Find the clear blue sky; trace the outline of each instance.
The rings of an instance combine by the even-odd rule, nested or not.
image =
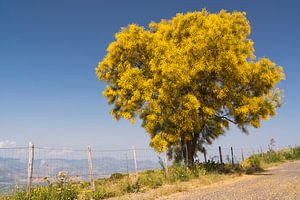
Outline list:
[[[279,85],[285,90],[284,106],[278,110],[278,115],[269,121],[264,123],[260,129],[251,129],[249,137],[233,127],[227,134],[216,141],[214,145],[235,146],[239,147],[266,146],[272,136],[276,140],[278,145],[300,144],[299,130],[300,74],[299,62],[300,54],[300,22],[299,1],[274,1],[244,0],[228,1],[185,1],[179,0],[165,1],[132,1],[112,0],[108,1],[92,0],[85,1],[71,0],[26,1],[0,0],[0,144],[9,143],[19,145],[26,145],[30,140],[39,146],[85,146],[89,144],[99,148],[112,148],[129,147],[133,145],[140,147],[147,147],[150,138],[141,127],[139,123],[132,125],[125,121],[115,122],[109,114],[110,109],[101,93],[106,83],[97,81],[94,69],[105,54],[107,45],[114,40],[114,34],[122,27],[134,22],[140,25],[147,25],[151,20],[158,21],[162,18],[169,19],[179,12],[196,11],[206,7],[211,12],[217,12],[221,9],[245,11],[252,27],[251,37],[254,41],[257,57],[267,57],[285,68],[286,80]]]

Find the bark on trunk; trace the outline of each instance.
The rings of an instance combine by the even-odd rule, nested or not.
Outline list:
[[[195,149],[193,144],[192,141],[189,141],[185,144],[187,144],[187,154],[188,166],[192,166],[194,163],[194,161]]]
[[[200,134],[198,133],[194,133],[192,139],[192,140],[186,142],[187,150],[187,157],[188,165],[190,166],[194,165],[195,161],[196,151],[199,138]]]

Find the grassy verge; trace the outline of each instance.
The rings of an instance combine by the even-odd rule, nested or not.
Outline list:
[[[140,172],[137,178],[133,175],[115,173],[110,178],[98,179],[95,183],[96,188],[95,191],[90,190],[89,182],[70,182],[64,174],[59,174],[57,182],[53,183],[47,182],[47,186],[34,187],[29,196],[24,190],[17,190],[13,195],[0,197],[0,200],[76,200],[86,200],[95,199],[93,200],[103,199],[111,197],[117,197],[132,193],[137,193],[155,190],[156,193],[166,194],[185,190],[184,183],[188,184],[195,183],[199,188],[199,184],[201,181],[201,185],[209,184],[240,175],[245,173],[249,174],[260,171],[264,168],[284,161],[300,159],[300,147],[293,148],[287,148],[276,152],[271,150],[262,154],[256,154],[246,159],[243,163],[233,166],[229,164],[220,164],[212,162],[208,163],[200,163],[188,168],[183,166],[173,166],[169,168],[167,173],[163,170],[149,170]]]
[[[300,159],[300,147],[293,147],[295,148],[289,147],[291,148],[286,148],[278,151],[270,150],[265,153],[259,154],[255,154],[246,159],[241,165],[242,169],[245,170],[246,175],[247,174],[251,174],[257,172],[262,171],[266,168],[276,165],[283,162]]]

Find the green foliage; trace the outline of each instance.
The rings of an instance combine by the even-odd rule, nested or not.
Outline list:
[[[121,179],[129,174],[116,173],[112,173],[114,174],[111,174],[110,179],[115,180]]]
[[[262,160],[266,163],[273,163],[280,162],[286,159],[284,157],[282,153],[283,152],[276,152],[272,150],[270,151],[269,151],[261,156],[263,156],[263,159]]]
[[[293,148],[283,149],[281,152],[282,156],[287,160],[295,160],[300,158],[300,147],[295,147],[297,148]]]
[[[190,178],[191,173],[190,172],[189,168],[188,168],[184,166],[181,166],[177,165],[175,166],[170,169],[169,168],[170,173],[168,177],[168,181],[172,182],[181,181],[188,181]]]
[[[22,190],[17,190],[19,191],[16,191],[12,199],[13,200],[23,200],[28,199],[26,191]]]
[[[29,196],[24,190],[20,190],[16,191],[16,192],[12,198],[12,200],[76,200],[78,196],[78,190],[74,186],[72,183],[60,184],[50,184],[46,186],[33,187]]]
[[[222,173],[226,172],[225,167],[225,165],[220,163],[217,163],[213,161],[208,161],[207,163],[203,163],[197,164],[206,171],[209,172],[213,172]]]
[[[264,164],[275,163],[290,160],[300,159],[300,147],[282,149],[277,152],[270,150],[268,152],[261,154],[255,154],[246,159],[243,163],[234,165],[226,164],[220,164],[212,161],[205,163],[196,163],[192,166],[188,167],[180,165],[174,165],[168,168],[168,173],[162,170],[147,170],[139,173],[138,181],[134,175],[123,174],[117,173],[113,174],[108,178],[99,179],[95,181],[96,191],[91,191],[88,183],[73,183],[68,181],[65,175],[60,176],[55,183],[49,183],[45,186],[34,187],[29,195],[23,190],[17,190],[12,197],[0,197],[1,200],[83,200],[96,200],[119,196],[129,193],[134,193],[148,190],[149,189],[157,188],[165,184],[171,184],[189,180],[205,176],[210,177],[210,175],[217,176],[221,174],[246,172],[248,174],[254,173],[262,170],[262,167],[267,166]]]
[[[98,200],[103,199],[115,196],[116,195],[112,192],[107,191],[105,188],[101,187],[97,188],[96,190],[91,192],[87,195],[86,194],[86,198],[85,196],[86,200],[91,200],[89,199]]]
[[[255,154],[246,159],[242,164],[243,168],[247,171],[245,172],[249,174],[259,171],[263,170],[262,169],[263,164],[269,164],[281,162],[288,160],[293,160],[300,159],[300,147],[289,147],[276,152],[271,148],[265,153],[259,154]]]
[[[32,188],[30,194],[23,190],[17,190],[11,199],[14,200],[77,200],[79,191],[75,184],[69,181],[67,174],[63,172],[61,172],[57,175],[55,183],[50,183],[49,179],[45,179],[47,183],[47,185],[43,186],[37,186]]]
[[[128,193],[136,193],[140,191],[140,185],[139,180],[134,183],[132,185],[131,183],[127,183],[126,186],[125,191]]]
[[[139,175],[139,181],[140,185],[142,185],[151,188],[156,188],[162,185],[163,185],[164,179],[165,179],[165,175],[163,171],[161,170],[147,170]]]
[[[261,156],[256,154],[248,158],[243,162],[243,165],[242,165],[246,172],[246,174],[251,174],[255,172],[261,171],[262,170],[261,163]]]
[[[266,153],[262,154],[263,161],[266,163],[272,163],[281,162],[287,160],[292,160],[299,159],[300,157],[300,147],[291,148],[290,146],[290,148],[286,148],[281,150],[277,152],[273,151],[275,150],[270,150]]]

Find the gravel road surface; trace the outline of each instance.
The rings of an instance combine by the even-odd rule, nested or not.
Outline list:
[[[233,181],[221,183],[217,183],[206,187],[199,188],[185,192],[178,193],[165,197],[158,198],[161,200],[219,200],[300,200],[300,160],[292,162],[279,165],[280,166],[269,169],[262,173],[254,175],[250,175],[237,179]]]

